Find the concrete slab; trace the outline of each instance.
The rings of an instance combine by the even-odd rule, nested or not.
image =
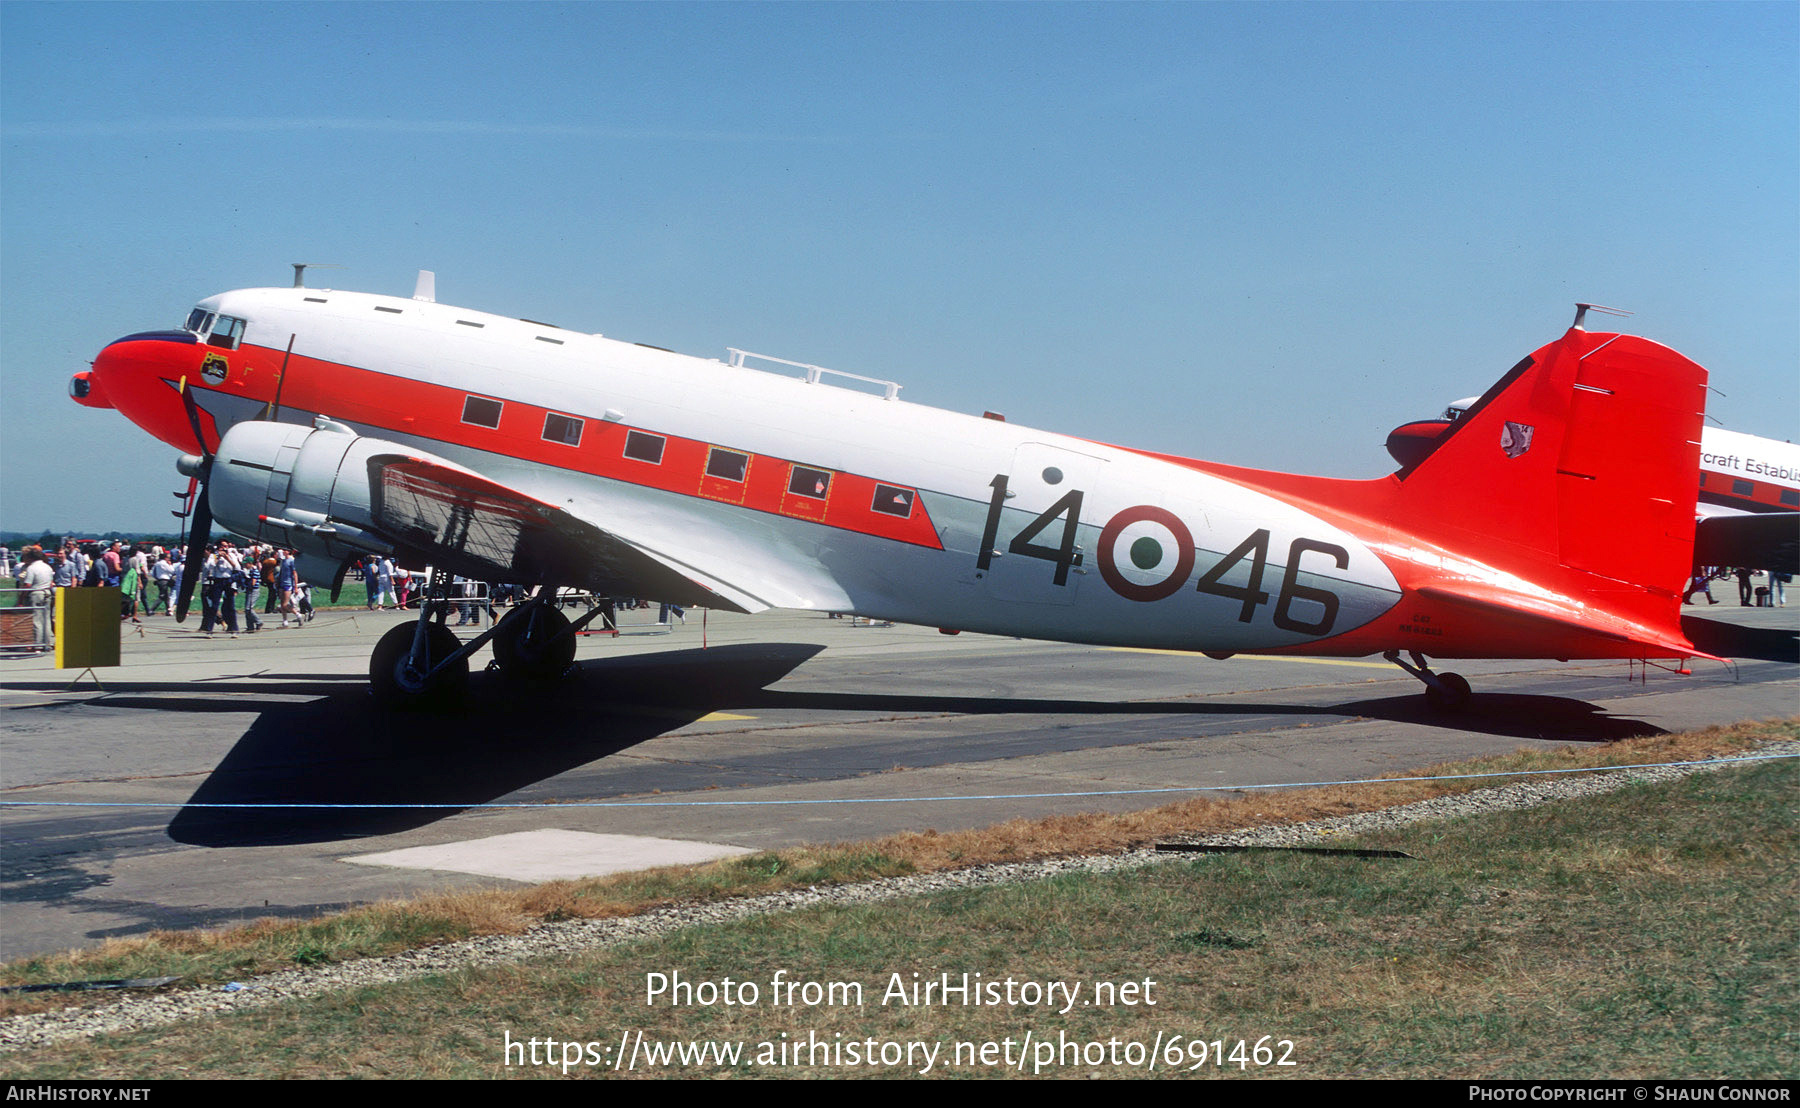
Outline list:
[[[714,843],[552,829],[501,834],[477,839],[345,857],[342,861],[361,865],[434,870],[480,875],[530,883],[585,878],[673,865],[695,864],[755,852],[749,849]]]

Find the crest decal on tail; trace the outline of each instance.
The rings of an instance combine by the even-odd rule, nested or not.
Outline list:
[[[1530,449],[1534,426],[1513,422],[1504,422],[1500,439],[1500,446],[1509,458],[1518,458]]]

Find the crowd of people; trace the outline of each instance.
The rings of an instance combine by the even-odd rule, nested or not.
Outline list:
[[[0,574],[11,574],[20,593],[19,605],[34,608],[34,646],[48,650],[52,641],[51,612],[55,588],[113,587],[121,590],[121,621],[141,624],[146,616],[172,615],[186,568],[185,548],[119,541],[81,543],[72,539],[48,551],[37,545],[26,546],[15,560],[9,550],[0,546]],[[262,543],[240,547],[228,539],[207,546],[196,583],[202,611],[201,633],[210,636],[219,628],[234,636],[238,633],[240,612],[245,633],[259,631],[266,622],[258,615],[279,615],[281,627],[301,627],[313,617],[309,588],[299,576],[295,552]]]
[[[362,579],[367,597],[366,606],[370,611],[416,607],[424,573],[410,570],[391,558],[369,555],[357,563],[356,571]],[[517,600],[519,591],[517,586],[484,582],[456,575],[451,582],[450,595],[458,626],[470,624],[480,625],[483,612],[491,624],[496,620],[495,608]]]
[[[261,631],[265,623],[257,613],[259,601],[264,602],[263,615],[280,615],[282,628],[303,626],[313,615],[308,588],[300,579],[294,552],[267,545],[251,544],[241,549],[228,539],[211,546],[201,566],[202,634],[211,635],[221,628],[234,637],[238,632],[237,616],[241,599],[244,633]]]
[[[27,546],[17,554],[0,545],[0,578],[11,577],[18,591],[16,606],[33,608],[33,649],[48,650],[53,640],[52,616],[54,589],[107,586],[121,589],[121,621],[142,624],[145,618],[173,614],[186,564],[185,547],[111,540],[101,542],[68,540],[58,547]],[[255,634],[278,616],[280,628],[301,627],[314,618],[310,587],[300,576],[295,552],[268,544],[240,544],[227,539],[207,545],[196,586],[202,636]],[[416,607],[428,572],[410,570],[390,557],[368,556],[352,567],[365,586],[370,611]],[[450,591],[458,626],[496,621],[496,608],[519,600],[518,587],[455,577]]]
[[[1691,604],[1696,593],[1704,595],[1709,604],[1717,604],[1718,600],[1712,595],[1712,582],[1736,579],[1741,606],[1785,606],[1785,585],[1791,582],[1791,574],[1774,571],[1764,571],[1746,567],[1722,567],[1706,566],[1693,573],[1683,597],[1683,604]]]

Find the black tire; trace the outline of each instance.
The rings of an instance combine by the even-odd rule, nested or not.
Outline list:
[[[1426,697],[1430,705],[1437,710],[1452,712],[1462,710],[1468,703],[1472,694],[1470,685],[1461,675],[1454,673],[1440,673],[1436,675],[1442,689],[1431,685],[1426,686]]]
[[[458,659],[428,681],[422,680],[407,664],[416,631],[416,623],[410,621],[385,632],[372,653],[370,665],[370,686],[373,697],[381,707],[400,709],[431,709],[445,706],[458,700],[466,689],[469,673],[467,657]],[[427,672],[461,648],[460,640],[448,628],[434,622],[426,625]]]
[[[537,680],[553,680],[561,677],[573,662],[576,651],[576,637],[566,631],[572,623],[559,607],[533,605],[505,620],[491,641],[495,660],[505,674]]]

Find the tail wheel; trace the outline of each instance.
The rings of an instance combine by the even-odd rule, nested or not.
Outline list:
[[[1460,674],[1444,672],[1435,674],[1438,685],[1426,685],[1426,699],[1433,708],[1443,711],[1459,711],[1467,705],[1471,696],[1471,686]]]
[[[549,680],[560,677],[574,661],[576,650],[575,635],[569,632],[572,623],[557,606],[535,604],[501,624],[491,643],[496,662],[504,673],[536,679]]]
[[[373,651],[370,664],[370,689],[378,704],[392,708],[430,708],[442,706],[458,698],[466,688],[469,672],[466,656],[456,660],[435,674],[431,671],[461,648],[460,640],[447,628],[433,621],[426,624],[425,656],[416,667],[410,658],[418,624],[409,621],[386,632]]]

